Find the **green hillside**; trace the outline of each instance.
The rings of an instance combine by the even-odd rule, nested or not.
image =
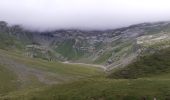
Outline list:
[[[103,76],[97,77],[93,77],[86,79],[82,79],[77,81],[65,83],[66,84],[55,85],[39,88],[26,91],[22,91],[16,92],[13,93],[2,97],[3,99],[22,100],[152,100],[155,98],[158,100],[169,100],[170,98],[170,72],[169,65],[170,49],[168,48],[164,50],[162,50],[151,55],[147,55],[140,58],[135,62],[131,64],[124,68],[117,70],[107,78]],[[128,74],[122,74],[122,71],[126,71],[130,73]],[[122,79],[124,78],[132,78],[130,79]]]
[[[168,73],[170,73],[170,48],[168,48],[168,49],[156,51],[157,52],[152,55],[146,55],[138,58],[134,63],[130,64],[125,68],[119,69],[115,71],[111,76],[110,74],[110,77],[117,78],[134,78],[145,77],[150,76],[163,74]]]
[[[1,33],[0,31],[0,48],[3,49],[7,49],[5,50],[10,49],[21,49],[22,48],[22,44],[14,37],[6,33]]]
[[[91,67],[92,66],[79,65],[75,65],[65,64],[58,62],[49,62],[45,60],[39,59],[35,59],[23,56],[22,53],[5,51],[6,50],[0,50],[0,98],[7,95],[8,94],[12,94],[18,91],[26,91],[22,93],[24,93],[30,90],[33,90],[37,88],[43,88],[47,86],[50,86],[54,84],[61,84],[78,80],[79,79],[89,78],[92,77],[96,77],[104,75],[103,71],[99,68]]]
[[[121,79],[117,80],[113,79],[94,79],[84,80],[67,84],[53,86],[34,90],[27,92],[27,94],[24,94],[20,92],[18,92],[14,94],[8,95],[6,98],[14,100],[22,100],[24,97],[24,100],[145,100],[143,99],[149,100],[153,100],[155,96],[158,100],[169,100],[170,98],[170,89],[169,91],[170,85],[169,86],[170,82],[168,79],[165,79],[143,78],[145,79],[139,79],[129,80]]]
[[[61,44],[59,46],[56,51],[61,54],[65,57],[69,58],[67,59],[69,60],[73,59],[77,59],[83,55],[83,52],[78,50],[74,48],[73,47],[74,43],[75,45],[75,40],[69,39],[71,40],[67,40]]]
[[[110,51],[106,52],[103,54],[93,62],[96,64],[102,64],[102,63],[107,61],[109,58],[110,57],[112,56],[112,52],[108,52]]]
[[[141,24],[114,30],[109,30],[99,32],[74,30],[60,30],[53,32],[35,32],[27,31],[18,26],[12,27],[2,24],[3,27],[0,27],[0,100],[156,100],[170,100],[170,36],[169,32],[170,22],[166,23]],[[87,63],[96,64],[101,64],[99,65],[91,65]],[[59,61],[68,61],[68,63],[64,62]]]
[[[11,91],[13,91],[17,89],[17,83],[16,79],[17,77],[13,72],[6,68],[5,67],[4,65],[0,65],[0,94],[2,95]]]

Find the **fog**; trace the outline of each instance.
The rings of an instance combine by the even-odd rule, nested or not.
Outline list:
[[[64,29],[73,29],[71,28],[78,29],[98,30],[111,29],[121,27],[133,24],[146,22],[163,21],[170,20],[170,0],[0,0],[0,20],[6,21],[11,25],[18,24],[22,25],[27,28],[37,30],[41,30],[41,31],[45,30]]]

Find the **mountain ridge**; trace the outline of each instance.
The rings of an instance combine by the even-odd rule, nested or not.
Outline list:
[[[143,46],[144,43],[139,43],[139,41],[141,42],[142,40],[142,36],[146,36],[147,37],[152,35],[155,36],[158,34],[169,34],[170,30],[169,29],[170,25],[170,21],[160,22],[148,23],[144,23],[133,25],[126,27],[110,30],[99,31],[97,30],[87,31],[70,29],[68,30],[60,30],[44,32],[40,32],[25,30],[21,27],[18,25],[11,26],[9,27],[7,23],[1,20],[0,25],[0,32],[3,33],[8,34],[11,36],[15,37],[17,41],[21,42],[22,44],[24,55],[26,55],[35,58],[40,58],[48,60],[53,60],[68,61],[77,63],[81,63],[98,64],[106,66],[109,69],[111,69],[115,66],[122,66],[126,65],[130,62],[137,57],[140,51],[143,50]],[[149,44],[147,43],[145,41],[145,44]],[[121,62],[123,61],[128,61],[126,62]],[[147,48],[149,47],[144,47]],[[129,57],[129,62],[128,60]]]
[[[52,100],[104,100],[137,100],[141,99],[144,100],[161,99],[165,100],[170,98],[169,85],[170,68],[169,67],[170,29],[170,22],[159,22],[155,23],[151,23],[147,24],[145,23],[122,28],[114,30],[100,31],[88,31],[84,32],[76,30],[63,30],[51,32],[32,32],[25,30],[19,26],[12,26],[8,27],[5,23],[0,23],[0,96],[0,100]]]

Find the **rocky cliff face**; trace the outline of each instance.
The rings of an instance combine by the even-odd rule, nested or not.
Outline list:
[[[164,48],[169,46],[170,36],[170,22],[145,23],[117,29],[101,31],[94,31],[72,30],[59,30],[47,32],[34,32],[23,29],[22,27],[17,25],[13,26],[8,26],[7,22],[1,21],[0,24],[0,33],[7,34],[13,37],[18,41],[20,41],[23,46],[24,50],[24,54],[31,57],[35,57],[42,58],[48,60],[60,60],[64,61],[68,60],[74,62],[79,62],[99,64],[106,66],[111,69],[116,66],[123,66],[127,64],[133,60],[139,55],[144,52],[149,51],[147,50],[154,52],[158,48]]]

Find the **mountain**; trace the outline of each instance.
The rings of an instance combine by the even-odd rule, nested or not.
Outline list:
[[[159,50],[152,54],[147,54],[140,56],[135,60],[137,61],[135,61],[124,68],[121,68],[114,71],[114,73],[113,73],[108,77],[117,78],[125,78],[129,79],[145,77],[157,76],[158,74],[158,76],[162,74],[168,74],[170,71],[170,48],[168,47],[169,48]]]
[[[4,50],[0,49],[0,100],[9,99],[10,99],[10,96],[7,96],[11,94],[15,96],[17,95],[17,92],[19,92],[23,91],[23,93],[26,93],[33,90],[34,92],[34,89],[43,88],[54,85],[55,84],[62,84],[82,79],[104,75],[104,73],[101,68],[94,67],[89,65],[81,65],[69,64],[65,64],[60,62],[48,61],[40,59],[27,57],[19,52],[12,51],[12,52],[8,50]],[[12,100],[14,99],[13,97]]]
[[[18,25],[10,26],[5,22],[1,20],[0,25],[0,100],[54,100],[127,100],[137,100],[141,99],[144,100],[157,98],[165,100],[170,98],[169,90],[170,86],[169,77],[170,69],[169,71],[170,45],[170,22],[144,23],[121,28],[101,31],[97,30],[93,31],[70,29],[41,32],[28,30],[24,29],[23,27]]]
[[[109,74],[109,78],[104,76],[100,76],[83,79],[76,81],[63,84],[54,85],[46,87],[42,87],[37,89],[33,89],[25,93],[25,91],[19,91],[16,93],[10,94],[4,97],[3,98],[3,99],[22,100],[23,98],[27,100],[54,100],[107,100],[151,100],[155,99],[162,100],[169,100],[170,98],[170,90],[169,92],[170,84],[170,79],[169,81],[170,71],[169,60],[170,48],[166,48],[161,50],[160,51],[140,58],[136,61],[132,63],[130,63],[127,67],[116,70],[110,76]]]
[[[10,26],[5,22],[1,21],[0,24],[0,32],[15,38],[15,40],[19,41],[20,43],[17,42],[15,47],[20,46],[23,50],[25,55],[34,58],[40,58],[48,60],[52,60],[56,61],[56,60],[73,62],[80,63],[84,63],[97,64],[105,66],[109,70],[113,69],[116,66],[124,66],[132,61],[142,52],[153,49],[153,46],[165,46],[159,48],[163,48],[169,46],[169,42],[170,22],[145,23],[134,25],[127,27],[117,29],[101,31],[94,31],[72,30],[60,30],[44,32],[36,32],[25,30],[20,26],[16,25],[14,26]]]

